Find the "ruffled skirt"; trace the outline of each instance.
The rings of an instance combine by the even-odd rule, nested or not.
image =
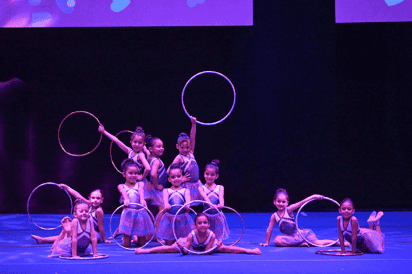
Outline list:
[[[279,241],[281,244],[278,246],[297,246],[301,244],[306,241],[300,236],[300,234],[296,231],[297,232],[291,235],[282,234],[276,236],[275,241]],[[305,230],[300,230],[301,233],[308,241],[313,242],[317,240],[315,233],[312,230],[308,229],[303,229]]]
[[[166,240],[174,240],[175,238],[173,231],[172,224],[173,226],[173,220],[175,215],[165,212],[160,221],[159,222],[158,228],[156,232],[157,237]],[[177,215],[175,223],[175,229],[177,238],[187,237],[190,232],[194,229],[194,221],[188,213],[187,213]]]
[[[119,233],[121,234],[141,236],[154,233],[154,224],[146,209],[142,208],[138,209],[129,208],[125,208],[122,212],[119,227]]]
[[[217,240],[218,239],[227,239],[229,236],[229,227],[226,219],[223,213],[221,214],[211,214],[205,213],[209,219],[210,225],[209,229],[215,234]]]
[[[360,233],[364,239],[362,243],[358,244],[357,245],[357,249],[358,249],[364,253],[376,253],[383,254],[385,250],[384,245],[384,239],[385,235],[374,230],[364,228],[360,228]]]
[[[72,255],[72,237],[67,237],[56,244],[53,250],[51,256],[54,257],[61,257],[59,256],[66,257],[71,257]],[[78,248],[77,251],[77,255],[80,256],[86,256],[90,254],[92,254],[92,246],[90,243],[86,248],[82,249]]]

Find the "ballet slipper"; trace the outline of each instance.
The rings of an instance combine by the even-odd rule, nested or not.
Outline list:
[[[42,239],[41,237],[35,235],[31,235],[32,238],[36,240],[37,244],[44,244],[45,243]]]

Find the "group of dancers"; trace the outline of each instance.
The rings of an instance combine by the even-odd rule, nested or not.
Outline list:
[[[196,118],[191,117],[191,127],[190,136],[185,133],[179,134],[176,145],[179,153],[167,169],[160,158],[164,151],[163,142],[159,137],[146,136],[142,128],[137,127],[130,140],[131,147],[123,143],[115,136],[106,131],[102,124],[97,129],[121,148],[129,157],[122,162],[121,168],[125,183],[117,186],[124,206],[119,225],[113,236],[123,235],[122,242],[123,247],[130,247],[132,243],[142,247],[153,234],[163,245],[151,248],[135,248],[135,254],[162,253],[178,253],[187,254],[191,251],[199,251],[203,254],[210,254],[215,252],[228,253],[261,254],[260,248],[248,249],[236,246],[225,246],[221,240],[228,238],[229,230],[225,217],[216,208],[224,208],[224,186],[214,183],[219,176],[219,160],[214,160],[204,168],[205,185],[199,180],[199,169],[194,155],[196,131]],[[87,199],[66,184],[58,185],[67,191],[77,199],[74,209],[74,219],[65,216],[62,221],[62,232],[57,236],[48,237],[32,236],[39,244],[52,242],[51,256],[79,257],[89,255],[98,256],[97,243],[113,242],[106,235],[103,225],[104,221],[104,213],[101,205],[104,199],[101,189],[93,190]],[[346,198],[340,205],[339,212],[343,215],[338,217],[339,243],[343,254],[350,241],[353,253],[357,250],[370,253],[384,253],[384,236],[380,229],[379,221],[383,214],[374,212],[368,220],[369,229],[360,229],[357,219],[352,215],[355,211],[353,202]],[[289,197],[285,189],[278,189],[274,197],[274,204],[278,210],[271,217],[269,226],[266,233],[266,242],[259,245],[268,247],[274,225],[278,224],[281,234],[274,239],[275,246],[308,246],[307,242],[299,235],[292,212],[311,199],[321,199],[322,195],[313,195],[297,203],[289,205]],[[188,213],[189,207],[182,209],[182,205],[195,200],[204,200],[204,213],[197,214],[194,220]],[[306,229],[300,233],[312,243],[322,245],[333,243],[333,240],[318,240],[312,230]],[[148,204],[158,207],[158,221],[155,225],[147,210]],[[166,189],[168,181],[172,185]],[[209,204],[216,205],[213,209]]]

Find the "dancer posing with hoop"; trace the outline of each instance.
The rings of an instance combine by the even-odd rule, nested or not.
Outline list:
[[[352,244],[351,254],[355,254],[357,250],[359,250],[364,253],[384,253],[384,239],[385,235],[381,232],[380,224],[379,222],[384,213],[382,212],[376,213],[374,210],[368,220],[369,229],[363,228],[359,228],[359,224],[357,218],[353,215],[355,212],[354,205],[351,199],[347,198],[341,202],[339,210],[342,216],[337,217],[337,220],[339,235],[341,250],[341,254],[346,254],[344,240],[345,239]]]
[[[170,246],[160,246],[148,249],[136,248],[135,254],[164,253],[181,253],[186,256],[188,253],[207,254],[211,254],[215,252],[220,253],[254,254],[259,256],[261,253],[260,248],[250,249],[234,246],[224,246],[221,240],[217,240],[215,234],[209,229],[210,223],[207,215],[203,213],[198,213],[195,218],[195,229],[190,232],[186,238],[180,238],[177,242]]]
[[[97,241],[96,234],[94,229],[93,222],[90,217],[88,204],[80,201],[74,206],[74,216],[76,217],[71,223],[71,235],[65,235],[65,233],[60,234],[56,240],[51,251],[52,252],[51,257],[69,257],[78,258],[81,256],[85,256],[93,253],[93,257],[98,257],[97,250]]]
[[[219,176],[219,166],[220,160],[214,159],[211,163],[207,164],[204,171],[204,176],[206,183],[198,188],[199,192],[203,199],[207,202],[215,205],[219,208],[224,207],[224,187],[221,185],[216,185],[215,181]],[[224,215],[218,212],[205,203],[204,206],[204,212],[207,216],[209,220],[210,225],[209,229],[214,233],[217,239],[227,239],[229,236],[229,229],[228,224]]]
[[[157,206],[160,212],[164,208],[163,195],[163,190],[167,183],[167,175],[163,161],[159,157],[163,155],[164,150],[163,143],[161,139],[157,137],[153,137],[149,134],[146,138],[146,143],[150,154],[148,156],[148,161],[150,165],[150,182],[152,190],[151,198],[149,204]]]
[[[137,164],[140,171],[143,171],[136,177],[138,181],[144,181],[146,193],[144,198],[147,200],[151,199],[150,195],[151,191],[149,184],[146,178],[150,171],[150,166],[146,158],[144,153],[145,145],[145,135],[144,130],[140,127],[136,127],[136,130],[132,133],[130,138],[131,148],[126,145],[122,142],[115,136],[106,131],[103,125],[99,125],[98,131],[108,137],[112,141],[118,145],[120,149],[122,149],[128,156],[128,158],[133,160]]]
[[[278,224],[280,231],[283,235],[276,235],[274,242],[275,246],[282,246],[284,247],[289,246],[309,246],[309,245],[298,232],[295,221],[293,217],[293,211],[297,209],[307,202],[314,199],[322,199],[323,195],[312,195],[297,203],[288,206],[289,202],[289,197],[285,189],[279,188],[275,193],[273,202],[278,210],[271,217],[269,225],[266,234],[266,242],[258,244],[261,246],[268,246],[269,244],[273,228],[276,223]],[[332,244],[336,241],[330,240],[321,240],[317,239],[315,233],[309,229],[300,230],[300,233],[309,241],[318,245],[325,245]]]
[[[190,137],[185,133],[181,133],[178,137],[176,147],[179,151],[179,154],[175,158],[172,163],[182,165],[184,176],[185,174],[185,180],[182,185],[183,187],[189,189],[190,193],[191,200],[202,200],[198,188],[203,185],[199,179],[199,169],[198,165],[194,156],[195,143],[196,131],[196,118],[191,116],[190,118],[191,122],[191,126]]]
[[[125,207],[122,212],[118,232],[119,234],[123,234],[123,247],[129,247],[132,240],[132,236],[137,236],[137,244],[141,246],[145,244],[147,235],[154,234],[154,226],[150,217],[146,210],[136,205],[131,205],[131,203],[138,203],[145,207],[147,207],[146,201],[144,199],[144,186],[142,181],[137,181],[137,178],[140,173],[138,164],[131,159],[127,159],[122,162],[123,175],[127,181],[123,184],[119,184],[118,189],[121,195],[121,201],[124,202]]]
[[[176,164],[172,164],[169,168],[168,179],[172,186],[169,188],[163,190],[164,216],[158,215],[160,219],[158,226],[160,226],[156,232],[156,237],[166,240],[166,245],[171,245],[176,241],[173,232],[173,220],[178,210],[186,203],[191,201],[189,190],[182,187],[183,173],[180,165]],[[176,233],[178,237],[185,237],[194,227],[194,222],[186,210],[181,210],[180,213],[176,218]]]
[[[89,205],[89,212],[92,219],[94,228],[96,235],[98,243],[111,243],[112,241],[107,240],[103,224],[104,222],[104,213],[101,205],[103,202],[103,197],[101,189],[96,189],[91,192],[88,199],[84,198],[80,193],[68,186],[64,184],[59,184],[59,187],[67,191],[74,197],[78,200],[83,202]],[[30,236],[35,239],[38,244],[50,243],[54,243],[58,236],[44,237],[33,235]],[[66,234],[71,230],[70,226],[71,220],[69,217],[65,217],[62,221],[63,229]]]

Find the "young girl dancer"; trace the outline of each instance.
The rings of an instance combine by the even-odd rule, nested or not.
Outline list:
[[[158,206],[160,212],[163,208],[164,203],[163,202],[163,190],[167,183],[167,175],[163,161],[159,157],[163,155],[164,150],[163,143],[158,137],[153,137],[149,135],[146,138],[146,142],[150,155],[148,156],[148,160],[151,169],[150,174],[150,182],[153,188],[152,192],[150,204]]]
[[[89,205],[81,201],[75,205],[74,210],[74,215],[76,218],[72,220],[71,227],[71,234],[69,237],[65,237],[64,233],[60,234],[53,246],[51,257],[55,257],[63,256],[66,257],[76,257],[90,255],[93,251],[93,256],[96,257],[98,256],[97,251],[97,240],[93,225],[89,215]]]
[[[123,177],[124,176],[126,180],[125,184],[119,184],[118,189],[121,195],[121,200],[123,200],[125,206],[122,212],[119,227],[119,234],[123,234],[123,246],[129,247],[133,236],[137,236],[138,245],[143,245],[146,241],[146,235],[154,233],[154,225],[146,209],[136,205],[131,205],[131,203],[138,203],[147,208],[146,202],[144,199],[144,187],[142,181],[138,182],[136,180],[139,173],[138,165],[131,159],[127,159],[122,162]]]
[[[175,239],[173,232],[173,220],[177,212],[185,203],[190,202],[190,195],[189,191],[181,186],[183,177],[182,171],[180,166],[176,164],[172,164],[169,168],[168,179],[172,186],[169,188],[163,190],[163,196],[164,208],[166,211],[163,216],[158,215],[160,219],[157,232],[157,237],[166,240],[166,244],[170,245],[174,243]],[[194,222],[186,210],[181,210],[176,218],[175,225],[176,234],[178,238],[186,236],[194,227]]]
[[[344,239],[345,239],[352,244],[352,248],[351,253],[355,253],[357,249],[365,253],[384,253],[384,235],[381,231],[379,222],[384,212],[379,212],[378,214],[374,211],[369,218],[368,222],[370,229],[359,228],[358,219],[353,215],[355,211],[353,203],[351,199],[347,198],[341,202],[339,211],[342,215],[337,218],[339,237],[341,249],[341,253],[345,253]]]
[[[137,176],[137,180],[140,181],[144,180],[150,171],[150,166],[143,152],[145,144],[145,133],[141,127],[137,127],[135,131],[130,138],[131,148],[126,145],[122,142],[115,136],[106,131],[102,124],[98,129],[99,132],[105,135],[112,141],[118,145],[128,156],[132,160],[137,163],[139,170],[143,170],[143,172]]]
[[[100,189],[93,190],[90,194],[88,199],[84,198],[80,193],[68,186],[64,184],[59,184],[59,187],[66,190],[78,200],[83,202],[89,205],[89,212],[92,219],[98,243],[108,243],[113,242],[106,239],[105,231],[103,226],[104,220],[104,213],[101,205],[103,202],[103,197],[102,193]],[[34,235],[30,235],[37,241],[38,244],[49,243],[54,243],[58,236],[45,237],[45,238]],[[62,227],[66,232],[71,229],[65,226],[70,225],[67,219],[63,222],[67,225]]]
[[[164,253],[181,253],[186,256],[189,252],[182,247],[184,246],[187,250],[202,251],[206,251],[211,250],[205,254],[211,254],[215,252],[220,253],[254,254],[259,256],[261,252],[259,248],[252,249],[248,249],[240,247],[234,246],[224,246],[221,240],[216,240],[215,234],[209,229],[210,224],[207,215],[203,213],[198,213],[195,218],[195,229],[190,232],[186,238],[180,238],[177,242],[170,246],[160,246],[148,249],[137,248],[135,251],[135,254]]]
[[[266,242],[258,244],[261,246],[269,246],[272,231],[276,222],[278,224],[280,231],[284,235],[277,235],[273,243],[277,246],[309,246],[299,234],[293,216],[293,211],[300,207],[309,200],[316,199],[322,199],[323,195],[312,195],[297,203],[288,206],[289,202],[289,197],[286,190],[280,188],[276,192],[273,201],[278,210],[271,217],[269,225],[266,234]],[[315,244],[320,245],[325,245],[333,243],[333,240],[318,240],[312,230],[308,229],[300,230],[306,239]]]
[[[196,118],[191,116],[191,125],[190,138],[186,133],[182,133],[178,136],[176,147],[179,151],[179,154],[175,158],[171,164],[178,164],[183,166],[183,172],[185,175],[185,182],[183,182],[182,186],[190,191],[191,200],[200,200],[202,199],[199,192],[198,187],[202,185],[199,179],[199,168],[195,158],[194,157],[195,142],[196,132]]]
[[[221,185],[216,185],[215,181],[219,176],[219,167],[218,165],[220,161],[214,158],[211,163],[207,164],[204,171],[204,176],[206,183],[199,187],[199,192],[203,199],[208,202],[215,205],[219,208],[224,206],[224,187]],[[208,205],[204,203],[204,212],[207,216],[209,220],[210,224],[210,229],[215,235],[217,239],[224,239],[228,238],[229,234],[229,228],[225,216]]]

